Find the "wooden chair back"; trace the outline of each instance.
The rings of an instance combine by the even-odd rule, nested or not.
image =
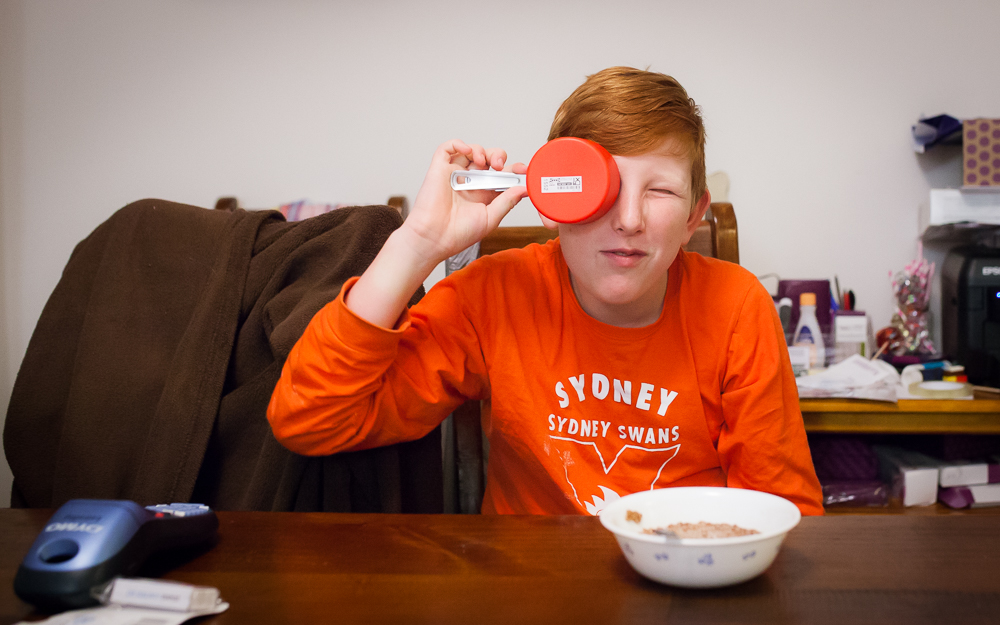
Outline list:
[[[709,214],[702,220],[685,249],[707,256],[739,264],[738,242],[736,220],[732,205],[728,203],[713,203]],[[532,243],[542,244],[556,237],[559,233],[540,226],[528,227],[500,227],[490,234],[480,243],[480,256],[494,253],[503,250],[524,247]]]
[[[444,452],[446,491],[446,505],[461,513],[479,513],[482,500],[489,449],[487,440],[483,438],[481,424],[484,402],[470,401],[458,407],[452,415],[451,435],[445,437]],[[739,258],[737,225],[733,206],[729,203],[713,203],[710,210],[684,249],[689,251],[739,264]],[[483,239],[480,245],[480,256],[507,249],[520,248],[532,243],[543,243],[556,237],[557,231],[538,226],[534,227],[501,227]]]

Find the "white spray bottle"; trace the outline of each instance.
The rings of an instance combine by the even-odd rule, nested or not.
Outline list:
[[[824,367],[825,363],[825,346],[816,315],[816,295],[812,293],[800,293],[800,313],[798,323],[794,334],[793,345],[798,346],[804,346],[809,348],[809,364],[810,368]]]

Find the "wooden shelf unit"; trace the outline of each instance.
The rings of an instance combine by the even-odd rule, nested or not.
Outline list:
[[[866,435],[899,434],[936,435],[959,434],[994,435],[1000,434],[1000,394],[978,393],[973,400],[901,400],[897,403],[847,399],[801,399],[800,404],[807,432],[826,434],[859,434]],[[899,501],[892,501],[888,506],[876,507],[826,506],[826,514],[960,515],[965,514],[1000,515],[1000,507],[994,507],[954,510],[940,503],[924,507],[903,507]]]
[[[865,400],[843,399],[801,399],[800,404],[807,432],[814,433],[895,434],[1000,434],[1000,395],[982,393],[972,400],[900,400],[897,404]]]

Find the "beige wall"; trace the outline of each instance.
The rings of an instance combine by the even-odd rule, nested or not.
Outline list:
[[[881,327],[891,316],[888,274],[913,258],[917,236],[917,209],[935,176],[944,181],[954,164],[919,160],[910,148],[909,126],[921,113],[1000,116],[1000,83],[992,56],[978,54],[1000,21],[1000,4],[994,0],[886,2],[668,2],[657,0],[477,3],[417,2],[176,1],[172,2],[5,0],[0,3],[0,239],[3,272],[0,276],[0,406],[5,406],[32,329],[74,245],[119,206],[150,195],[210,207],[219,195],[236,194],[246,206],[264,207],[304,197],[325,201],[382,202],[389,194],[415,195],[434,146],[451,136],[502,147],[525,162],[542,143],[557,104],[588,74],[609,65],[628,64],[674,74],[702,106],[709,133],[708,169],[728,171],[739,222],[742,261],[752,272],[806,278],[839,276]],[[509,226],[537,222],[526,201],[506,219]],[[0,462],[0,503],[7,503],[10,480],[5,463]]]

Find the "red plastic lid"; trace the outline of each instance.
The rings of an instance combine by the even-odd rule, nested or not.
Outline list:
[[[576,223],[600,217],[613,205],[619,192],[620,178],[617,166],[612,156],[600,145],[592,141],[574,137],[562,137],[550,141],[540,148],[532,158],[527,168],[527,186],[529,197],[536,209],[547,218],[560,223]]]

